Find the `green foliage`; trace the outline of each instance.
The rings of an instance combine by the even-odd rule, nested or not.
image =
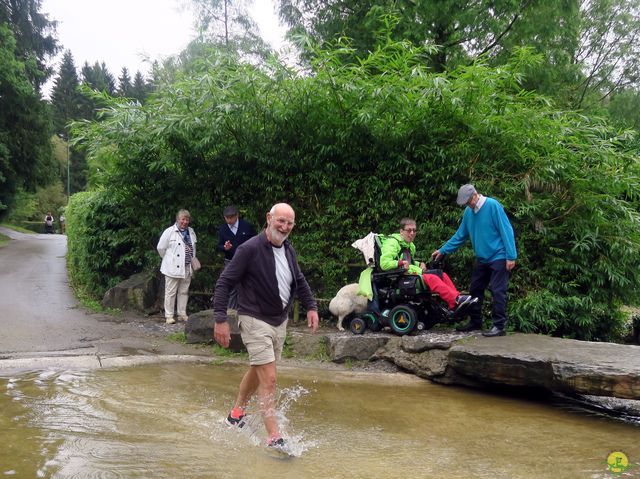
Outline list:
[[[35,193],[26,192],[22,190],[18,190],[15,195],[14,200],[14,205],[11,211],[7,216],[7,221],[33,220],[40,216],[38,209],[38,200]]]
[[[0,216],[4,216],[12,206],[16,192],[20,189],[34,191],[37,186],[49,184],[55,177],[51,174],[57,170],[51,154],[48,112],[38,93],[31,84],[26,63],[16,56],[17,43],[14,35],[7,25],[0,22],[0,198]],[[2,16],[2,7],[0,3],[0,19]]]
[[[1,226],[26,234],[32,234],[35,232],[21,226],[10,223],[0,223]]]
[[[312,75],[300,77],[273,61],[261,69],[214,52],[143,105],[122,100],[110,100],[100,123],[75,123],[75,136],[105,167],[99,192],[73,196],[68,214],[70,261],[79,281],[91,283],[96,292],[138,269],[158,267],[154,242],[181,206],[192,212],[201,252],[212,254],[216,240],[217,213],[230,202],[242,205],[250,222],[263,225],[264,214],[274,202],[290,201],[298,215],[292,238],[304,271],[319,296],[328,297],[347,281],[347,262],[360,258],[350,244],[370,231],[395,232],[400,217],[411,216],[419,220],[418,249],[423,258],[453,234],[462,214],[453,201],[459,184],[472,181],[482,193],[499,198],[514,221],[520,258],[511,286],[510,316],[515,329],[590,339],[614,338],[620,326],[619,305],[636,302],[640,252],[638,201],[638,164],[633,135],[611,129],[604,121],[554,109],[547,99],[520,88],[524,73],[540,62],[540,57],[520,49],[504,67],[495,68],[479,63],[444,74],[431,74],[422,61],[428,51],[388,40],[354,64],[355,51],[344,39],[330,49],[315,52]],[[453,256],[449,265],[458,284],[467,284],[473,258],[470,247]]]
[[[186,344],[187,342],[186,334],[183,332],[176,332],[169,334],[166,338],[171,341],[176,342],[183,344]]]
[[[140,270],[145,254],[136,238],[138,229],[121,214],[121,205],[112,195],[105,191],[79,193],[72,196],[66,211],[66,231],[68,239],[68,250],[67,261],[72,283],[78,288],[83,288],[89,296],[101,297],[105,290],[113,286],[123,279]]]
[[[56,24],[48,19],[46,14],[40,12],[42,0],[2,0],[0,4],[0,25],[6,24],[15,36],[15,51],[16,57],[24,61],[25,71],[29,82],[35,90],[39,91],[40,87],[51,74],[51,69],[47,65],[47,60],[57,52],[58,48],[54,34]],[[0,38],[0,45],[5,44],[5,40]]]
[[[63,57],[58,75],[54,80],[54,84],[52,88],[51,99],[55,132],[65,138],[68,138],[68,132],[67,125],[70,121],[81,117],[82,98],[78,90],[79,82],[74,62],[73,57],[70,51],[66,51]]]

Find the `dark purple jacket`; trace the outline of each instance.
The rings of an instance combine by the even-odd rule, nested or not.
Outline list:
[[[282,307],[275,270],[275,260],[271,245],[264,231],[238,247],[232,260],[225,268],[216,283],[214,295],[214,318],[217,324],[227,321],[227,305],[230,292],[235,286],[238,292],[238,313],[254,317],[274,326],[282,324],[287,318],[292,305],[294,296],[298,296],[305,309],[310,310],[317,310],[317,305],[310,288],[298,265],[295,250],[287,239],[283,245],[293,278],[290,298],[286,308]]]

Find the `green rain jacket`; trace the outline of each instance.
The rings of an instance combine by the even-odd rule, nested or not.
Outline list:
[[[398,268],[398,262],[403,259],[403,253],[408,248],[411,258],[411,265],[410,263],[408,274],[423,274],[418,261],[413,259],[416,251],[414,243],[408,243],[401,237],[398,232],[388,236],[380,235],[381,243],[380,268],[385,271]],[[372,268],[367,268],[361,274],[359,280],[359,289],[358,294],[366,297],[371,301],[373,297],[372,285],[371,282]]]

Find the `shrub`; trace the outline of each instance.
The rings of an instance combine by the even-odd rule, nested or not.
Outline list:
[[[318,53],[313,76],[301,77],[274,63],[261,69],[215,53],[143,106],[115,100],[101,122],[76,124],[76,135],[107,170],[102,178],[105,189],[91,197],[108,221],[87,210],[78,221],[93,225],[69,240],[85,252],[84,276],[102,286],[136,268],[156,267],[155,240],[180,207],[188,207],[197,223],[198,249],[215,257],[216,228],[223,207],[231,202],[241,205],[247,219],[259,226],[271,204],[285,200],[295,207],[298,223],[292,237],[305,273],[321,296],[328,296],[347,280],[347,263],[360,257],[349,245],[369,231],[395,232],[400,216],[413,216],[419,221],[418,252],[425,258],[455,232],[462,213],[453,200],[460,183],[473,182],[482,193],[498,198],[505,205],[515,227],[520,258],[511,286],[510,316],[516,329],[591,339],[612,339],[620,328],[619,305],[636,302],[639,261],[638,172],[637,152],[628,133],[616,131],[600,120],[555,110],[548,100],[519,87],[523,71],[538,59],[523,49],[504,67],[490,68],[481,63],[443,74],[432,74],[422,65],[422,51],[406,44],[389,42],[356,65],[340,62],[354,53],[347,44],[337,44],[333,50]],[[474,255],[468,247],[451,258],[450,267],[458,284],[466,284]]]

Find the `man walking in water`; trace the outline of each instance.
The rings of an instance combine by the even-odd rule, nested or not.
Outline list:
[[[252,396],[257,393],[260,411],[268,434],[268,446],[280,448],[285,447],[275,412],[275,395],[277,379],[276,361],[280,359],[285,339],[288,315],[296,294],[307,311],[308,325],[315,334],[319,324],[317,305],[310,288],[298,265],[295,251],[287,239],[295,224],[295,213],[292,207],[284,202],[273,206],[266,216],[267,226],[265,230],[239,247],[230,263],[225,267],[216,284],[214,296],[215,341],[224,348],[229,347],[230,333],[227,315],[227,307],[230,292],[235,286],[238,292],[238,323],[242,338],[249,355],[250,366],[240,384],[238,396],[226,421],[229,426],[239,426],[245,414],[245,410]]]

